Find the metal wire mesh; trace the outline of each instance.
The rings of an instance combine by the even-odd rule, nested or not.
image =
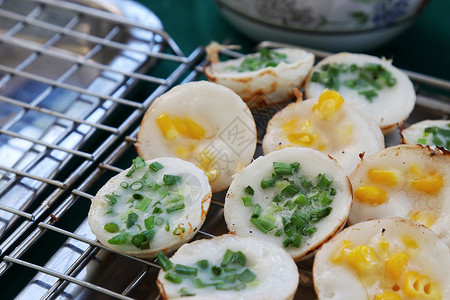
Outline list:
[[[14,55],[14,59],[0,62],[0,216],[1,248],[0,280],[8,281],[22,273],[24,278],[17,289],[17,298],[97,298],[139,299],[159,297],[155,282],[159,267],[153,262],[113,252],[96,241],[86,221],[90,200],[101,185],[130,164],[130,158],[136,154],[133,146],[138,129],[138,122],[153,100],[176,84],[197,80],[202,73],[203,52],[201,47],[186,57],[180,50],[176,43],[160,28],[158,22],[147,25],[114,15],[110,12],[72,2],[43,0],[29,1],[0,1],[1,32],[0,54]],[[408,72],[415,84],[418,95],[417,107],[408,122],[413,122],[428,117],[448,119],[450,83],[419,74]],[[208,238],[227,232],[223,217],[223,193],[215,195],[206,222],[195,238]],[[300,292],[307,298],[314,298],[308,266],[299,265],[302,274]],[[259,137],[263,135],[266,123],[272,112],[254,112]],[[387,137],[387,144],[398,144],[398,133]],[[140,101],[131,95],[137,90],[145,95]],[[259,47],[273,47],[281,45],[263,42]],[[311,51],[320,59],[329,53]],[[224,55],[233,57],[240,54],[225,50]],[[160,72],[157,66],[161,64],[171,71]],[[46,66],[51,66],[52,73],[46,71]]]

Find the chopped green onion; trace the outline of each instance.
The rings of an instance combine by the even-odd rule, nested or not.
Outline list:
[[[245,266],[246,262],[246,258],[245,254],[241,251],[235,251],[232,258],[232,263],[236,263],[242,265],[240,266]]]
[[[145,212],[149,206],[151,202],[151,199],[147,197],[145,197],[134,207],[137,209],[141,211]]]
[[[301,194],[299,194],[297,198],[293,202],[301,207],[309,206],[311,203],[311,202],[305,195]]]
[[[181,177],[176,175],[163,174],[163,180],[164,184],[168,186],[173,185],[181,181]]]
[[[108,223],[104,225],[105,232],[106,231],[110,233],[117,233],[119,230],[119,228],[117,224],[113,223]]]
[[[216,276],[220,276],[222,272],[222,268],[218,266],[212,266],[211,269],[212,273]]]
[[[156,172],[164,168],[164,166],[158,162],[154,162],[150,164],[149,167],[153,172]]]
[[[245,269],[243,272],[238,275],[238,279],[243,282],[248,283],[249,283],[255,280],[256,279],[256,275],[251,271],[249,269]]]
[[[291,245],[294,247],[298,247],[296,248],[300,247],[302,240],[302,235],[298,234],[296,235],[294,235],[293,239],[292,237],[292,241]]]
[[[273,168],[276,174],[279,175],[292,175],[293,173],[292,167],[290,163],[273,162]]]
[[[167,274],[163,277],[167,280],[171,282],[176,284],[180,284],[182,281],[183,280],[182,277],[175,273],[171,272],[169,273],[165,273]]]
[[[332,188],[330,190],[330,194],[331,196],[335,196],[337,193],[336,189]]]
[[[201,260],[196,263],[199,268],[203,269],[207,269],[209,267],[209,263],[208,260]]]
[[[324,174],[320,174],[318,175],[317,186],[318,188],[326,190],[327,189],[331,186],[332,182],[331,180],[328,180]]]
[[[126,175],[126,177],[129,177],[138,169],[145,166],[146,165],[144,160],[140,157],[136,157],[136,158],[132,160],[132,165],[130,169]]]
[[[291,237],[297,232],[296,227],[293,223],[289,222],[290,223],[286,223],[283,228],[285,234],[289,237]]]
[[[174,198],[167,201],[166,204],[166,205],[170,205],[176,203],[177,203],[184,200],[184,197],[181,195],[176,195],[178,196]]]
[[[162,251],[158,251],[156,255],[156,258],[163,271],[167,271],[166,272],[172,269],[173,265],[173,264],[170,260]]]
[[[173,235],[180,235],[181,232],[180,233],[180,228],[178,227],[173,230]],[[181,227],[181,230],[183,233],[187,230],[183,227]]]
[[[162,190],[160,193],[161,200],[170,195],[170,192],[166,190]]]
[[[136,213],[132,212],[133,213],[129,213],[127,219],[126,224],[127,228],[129,228],[133,226],[136,222],[138,219],[138,215]]]
[[[293,171],[294,173],[295,171],[295,173],[299,171],[300,167],[300,163],[296,162],[292,163],[291,162],[291,167]]]
[[[332,203],[332,199],[329,198],[325,192],[324,192],[320,194],[319,201],[323,206],[327,206]]]
[[[117,203],[117,199],[115,195],[106,195],[104,196],[108,199],[106,200],[109,200],[110,204],[113,205],[116,203]]]
[[[238,275],[236,274],[229,274],[224,277],[224,281],[227,283],[235,283],[237,279]]]
[[[309,218],[306,213],[299,213],[291,216],[291,222],[299,228],[302,228],[308,224],[309,220]]]
[[[306,190],[311,190],[309,189],[313,188],[313,185],[311,181],[307,179],[302,179],[301,182],[302,187]]]
[[[126,243],[128,238],[130,234],[129,232],[123,232],[118,235],[115,236],[108,240],[108,243],[115,245],[119,245],[124,244]]]
[[[276,182],[276,177],[272,177],[268,178],[261,180],[260,186],[264,189],[275,186]]]
[[[168,233],[170,230],[170,225],[168,220],[166,220],[165,223],[165,229]]]
[[[245,207],[249,207],[253,206],[252,198],[249,196],[248,196],[241,197],[242,200]]]
[[[295,208],[295,205],[292,201],[288,200],[284,205],[284,207],[288,209],[289,211]]]
[[[176,264],[175,267],[175,272],[179,274],[191,276],[196,276],[198,272],[198,270],[197,268],[184,265],[180,264]]]
[[[132,237],[131,242],[138,248],[142,250],[145,249],[149,249],[149,244],[145,235],[141,233],[139,234],[137,234]]]
[[[130,185],[130,187],[131,189],[135,191],[135,190],[139,190],[142,189],[143,185],[144,184],[140,181],[136,181],[134,182]]]
[[[166,208],[166,212],[169,213],[175,212],[176,211],[181,210],[185,208],[185,204],[183,203],[179,203],[181,204],[177,204]]]
[[[278,203],[284,200],[284,198],[280,195],[275,195],[272,201]]]
[[[358,94],[365,96],[367,100],[371,102],[375,96],[376,97],[378,95],[375,90],[371,89],[369,90],[359,91]]]
[[[254,195],[254,191],[252,187],[250,186],[246,186],[248,187],[244,188],[244,192],[249,195]]]
[[[193,283],[196,289],[197,288],[204,288],[208,285],[204,283],[203,283],[201,279],[197,277],[195,279],[194,277]]]
[[[188,296],[195,296],[196,294],[189,292],[184,288],[182,288],[177,292],[179,293],[181,297]]]
[[[144,224],[146,229],[149,230],[153,229],[155,225],[155,216],[151,216],[149,217],[144,220]]]
[[[127,189],[128,187],[128,183],[124,181],[123,180],[120,184],[120,185],[123,189]]]
[[[163,210],[159,207],[154,207],[153,212],[152,210],[152,214],[159,214],[163,213]]]
[[[141,200],[145,197],[141,194],[139,193],[133,193],[132,196],[133,199],[137,200]]]
[[[228,266],[229,263],[231,263],[234,253],[232,250],[228,249],[227,249],[221,262],[221,267],[224,267]]]
[[[280,237],[283,232],[283,230],[282,229],[278,229],[275,233],[275,236]]]
[[[330,214],[332,209],[331,207],[327,207],[323,208],[319,208],[312,211],[311,212],[311,222],[317,222],[324,218]]]
[[[163,218],[159,217],[158,217],[155,222],[155,225],[158,226],[162,226],[164,223],[165,222]]]
[[[286,238],[282,241],[283,247],[287,248],[288,247],[292,244],[293,240],[290,238]]]
[[[277,182],[276,185],[277,190],[281,191],[282,190],[287,186],[291,183],[290,182],[286,180],[281,180]]]
[[[303,227],[302,232],[303,234],[309,236],[316,232],[317,230],[316,228],[312,226],[309,226],[304,228]]]
[[[258,204],[256,204],[253,209],[252,213],[251,218],[258,218],[260,216],[261,212],[261,206]]]
[[[250,221],[253,225],[265,234],[266,234],[273,229],[276,228],[276,225],[270,220],[265,217],[259,217],[257,218],[251,218]]]
[[[300,192],[300,188],[294,184],[290,183],[292,184],[290,184],[281,190],[281,194],[287,197],[292,197],[298,193]]]

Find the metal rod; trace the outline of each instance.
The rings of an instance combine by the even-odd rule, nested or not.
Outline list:
[[[25,172],[8,167],[1,165],[0,164],[0,169],[10,173],[13,173],[20,176],[29,178],[43,182],[57,187],[61,189],[65,189],[66,187],[65,183],[61,182],[62,181],[53,180],[39,176],[37,176],[27,172]],[[0,132],[1,134],[1,129]]]
[[[36,220],[35,219],[34,215],[24,212],[23,211],[12,208],[2,205],[0,205],[0,210],[6,211],[11,213],[17,215],[24,217],[29,220],[32,221]]]
[[[94,159],[93,155],[85,152],[80,151],[62,147],[54,144],[45,142],[38,139],[33,138],[22,135],[11,131],[2,129],[0,127],[0,134],[3,134],[17,138],[29,141],[46,147],[50,149],[55,149],[81,157],[85,158],[89,160],[93,160]]]
[[[94,290],[119,299],[129,300],[133,300],[132,298],[113,292],[112,291],[90,283],[61,273],[31,263],[8,256],[4,256],[4,260],[10,262],[27,267],[57,278],[62,279],[81,286],[87,288]]]
[[[117,129],[103,124],[89,122],[82,119],[74,118],[62,113],[57,112],[52,110],[41,107],[37,107],[30,104],[7,97],[0,95],[0,101],[7,103],[29,110],[31,110],[49,115],[58,118],[64,119],[75,122],[74,123],[87,125],[95,128],[115,134],[119,134],[121,132]]]
[[[56,81],[39,75],[33,74],[26,72],[17,70],[0,64],[0,71],[8,73],[25,78],[47,84],[53,86],[83,94],[103,99],[111,100],[118,103],[140,109],[144,106],[140,103],[135,102],[118,97],[114,97],[98,93],[93,92],[83,88],[77,87],[73,85]]]

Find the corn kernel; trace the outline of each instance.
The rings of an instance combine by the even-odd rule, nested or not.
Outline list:
[[[390,275],[393,280],[397,281],[399,280],[406,269],[406,265],[407,265],[409,259],[409,255],[407,253],[403,252],[399,252],[394,254],[390,256],[386,262],[386,272]]]
[[[282,130],[284,130],[286,132],[291,132],[295,130],[297,126],[297,119],[293,118],[284,123],[283,127],[282,125]]]
[[[305,133],[289,133],[288,135],[288,139],[291,143],[298,144],[304,146],[311,146],[314,142],[314,138],[312,135]]]
[[[347,250],[351,248],[352,245],[350,241],[346,240],[343,240],[342,245],[337,249],[336,253],[332,258],[331,256],[331,261],[335,263],[338,263],[342,261],[346,253]]]
[[[421,171],[419,167],[414,163],[412,163],[410,167],[409,172],[414,175],[421,175]]]
[[[374,269],[378,264],[378,260],[374,250],[368,246],[363,245],[357,247],[350,252],[347,256],[348,261],[350,265],[360,273],[363,273]]]
[[[212,182],[216,180],[218,175],[218,171],[213,169],[210,169],[205,172],[205,173],[208,178],[210,182]]]
[[[182,158],[183,159],[188,158],[190,155],[190,151],[184,147],[177,147],[176,146],[175,151],[178,157]]]
[[[325,90],[319,97],[318,101],[316,105],[314,105],[313,109],[318,112],[318,115],[321,120],[331,120],[344,101],[342,97],[338,92],[330,90]]]
[[[379,205],[387,201],[387,195],[385,191],[379,188],[371,186],[360,186],[355,190],[354,195],[359,201],[359,202],[366,203],[372,205]]]
[[[397,185],[399,181],[399,177],[398,172],[394,171],[395,170],[379,169],[373,169],[369,170],[368,175],[369,178],[372,182],[384,184],[389,186],[393,186]]]
[[[170,117],[165,113],[160,115],[157,119],[157,123],[160,129],[164,136],[167,140],[172,140],[177,137],[179,133],[170,119]]]
[[[412,188],[419,191],[431,194],[434,194],[440,191],[443,185],[443,179],[441,174],[435,173],[436,174],[432,174],[425,176],[412,179],[411,184]]]
[[[380,239],[379,243],[378,244],[380,251],[380,255],[384,257],[386,257],[388,255],[389,251],[389,242],[385,239]]]
[[[409,249],[413,250],[417,250],[418,249],[418,245],[416,241],[412,238],[409,236],[404,236],[403,238],[402,236],[402,241],[405,246]]]
[[[215,156],[207,149],[205,149],[199,153],[199,163],[197,166],[204,171],[210,182],[212,182],[216,180],[218,175],[218,171],[213,168],[213,166],[215,162]]]
[[[403,287],[403,292],[405,296],[414,297],[419,297],[425,299],[442,299],[442,295],[438,283],[432,282],[428,276],[417,274],[419,273],[412,271],[406,272],[405,281]]]
[[[381,293],[375,295],[374,300],[402,300],[402,297],[396,293],[388,291],[385,291]]]
[[[187,137],[189,136],[188,128],[186,122],[183,120],[177,117],[174,117],[172,120],[172,122],[178,132],[184,136]]]
[[[185,121],[188,131],[190,137],[194,139],[201,139],[204,137],[205,133],[205,129],[202,128],[202,127],[192,120],[188,118],[186,118]]]
[[[436,213],[432,211],[423,210],[421,211],[417,211],[413,213],[410,213],[410,214],[409,218],[412,220],[417,222],[429,228],[430,227],[434,224],[439,215]]]

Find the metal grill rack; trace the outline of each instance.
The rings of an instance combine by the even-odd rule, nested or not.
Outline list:
[[[133,2],[116,1],[76,2],[42,0],[0,1],[0,58],[0,74],[0,281],[4,287],[11,285],[9,294],[20,299],[52,299],[56,298],[99,299],[155,299],[159,297],[155,282],[159,267],[152,262],[112,252],[96,241],[87,224],[86,218],[91,199],[101,185],[128,166],[136,154],[133,147],[140,119],[153,100],[176,84],[197,80],[201,75],[204,52],[200,47],[187,56],[182,53],[174,40],[164,32],[157,18]],[[426,118],[449,118],[450,83],[416,73],[407,72],[415,84],[418,96],[417,107],[407,122],[411,123]],[[223,194],[213,195],[213,202],[204,225],[195,238],[207,238],[227,232],[223,219]],[[307,266],[299,265],[302,272],[299,294],[305,299],[315,299]],[[265,125],[272,111],[254,112],[259,136],[263,136]],[[398,132],[387,137],[387,144],[398,144]],[[262,43],[258,47],[278,47],[276,43]],[[325,57],[328,53],[313,51],[318,59]],[[233,57],[240,54],[225,50],[223,55]],[[136,95],[143,95],[143,99],[136,100]]]

